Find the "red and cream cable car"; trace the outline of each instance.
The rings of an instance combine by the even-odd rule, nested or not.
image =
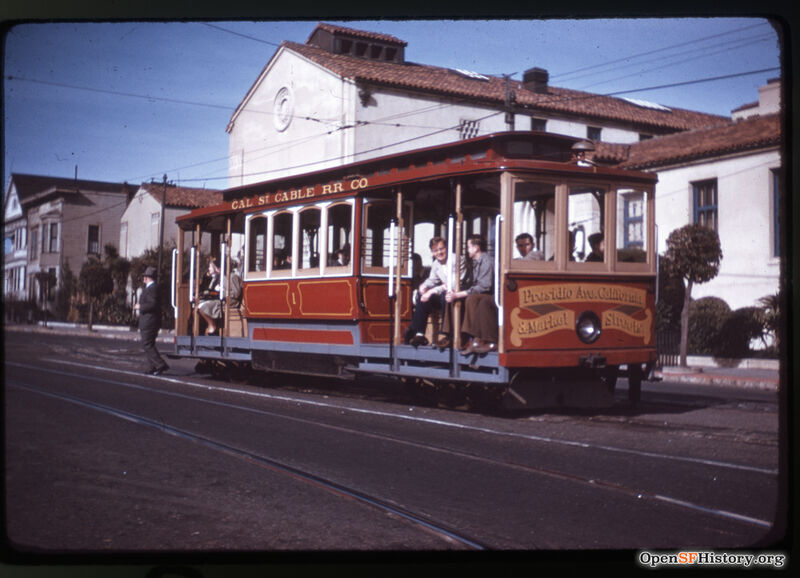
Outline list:
[[[221,205],[198,209],[177,219],[182,233],[173,255],[172,303],[175,310],[175,354],[266,371],[327,375],[345,378],[367,374],[395,376],[418,388],[455,390],[469,396],[502,401],[508,407],[610,404],[617,375],[627,375],[633,400],[656,359],[654,328],[656,276],[654,174],[597,166],[582,159],[581,140],[545,133],[501,133],[225,190]],[[493,295],[498,327],[498,342],[491,352],[463,354],[459,351],[461,306],[457,301],[452,310],[453,328],[449,347],[412,347],[402,338],[412,316],[415,285],[430,262],[428,240],[436,235],[447,239],[449,282],[457,290],[460,281],[455,264],[463,261],[467,236],[481,234],[494,267]],[[206,335],[195,305],[201,300],[201,276],[206,258],[215,258],[221,264],[223,313],[220,335]],[[241,306],[233,308],[226,297],[236,257],[244,291]],[[522,258],[514,242],[523,232],[531,235],[538,259]],[[590,254],[590,241],[601,237],[606,250]]]

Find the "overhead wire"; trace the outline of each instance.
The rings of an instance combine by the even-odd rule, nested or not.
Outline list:
[[[675,48],[679,48],[708,41],[717,38],[764,26],[764,21],[754,24],[689,41],[679,43],[612,60],[588,66],[583,67],[570,71],[552,75],[553,80],[557,78],[563,82],[564,78],[575,74],[608,66],[615,65],[621,62],[628,62],[641,57],[668,51]]]
[[[288,145],[295,146],[306,143],[313,139],[325,136],[335,132],[369,124],[403,128],[433,128],[433,132],[413,137],[404,141],[360,152],[359,154],[367,154],[431,136],[456,128],[458,126],[434,127],[426,125],[414,125],[390,121],[453,105],[453,103],[439,104],[368,121],[361,121],[352,125],[341,125],[315,135],[308,135]],[[6,75],[6,79],[121,96],[186,105],[197,106],[234,111],[234,107],[189,100],[153,96],[70,84],[11,75]],[[542,102],[542,104],[551,104],[563,100],[574,100],[578,98],[595,98],[603,96],[613,96],[714,81],[779,70],[778,67],[701,79],[692,80],[636,89],[630,89],[602,94],[593,94],[580,97],[561,97]],[[554,75],[554,78],[609,65],[621,61],[661,52],[678,47],[695,44],[763,25],[759,24],[721,33],[708,37],[642,53],[630,57],[582,68],[560,75]],[[237,32],[209,23],[202,23],[209,27],[251,40],[275,46],[279,44]],[[201,162],[168,171],[172,172],[231,159],[231,154],[227,156]],[[306,163],[293,167],[283,167],[279,170],[292,170],[313,164],[328,163],[353,155],[343,155],[338,157],[323,160],[316,163]],[[326,124],[339,122],[333,119],[322,119],[310,116],[294,115],[293,118]],[[194,182],[206,180],[220,180],[229,176],[182,179],[186,182]],[[286,147],[287,142],[250,151],[250,153],[269,150],[278,146]],[[249,110],[248,112],[269,115],[273,115],[273,111],[259,110]],[[493,112],[485,119],[502,113]],[[247,176],[253,176],[264,173],[255,173]],[[159,175],[165,171],[158,171]]]

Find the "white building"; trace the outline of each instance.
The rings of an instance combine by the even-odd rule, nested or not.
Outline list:
[[[547,71],[536,67],[524,72],[523,82],[405,61],[405,42],[392,36],[319,23],[305,44],[283,41],[229,120],[229,187],[244,185],[421,147],[436,145],[504,130],[537,130],[590,139],[598,144],[596,160],[659,173],[656,210],[660,253],[671,230],[697,220],[710,220],[720,235],[724,256],[719,277],[694,289],[693,298],[714,295],[725,299],[732,308],[753,305],[762,297],[777,292],[780,278],[779,207],[777,200],[782,184],[780,122],[774,113],[780,110],[780,83],[772,82],[760,91],[760,102],[734,111],[733,118],[672,108],[638,100],[609,97],[551,86]]]
[[[196,188],[180,187],[168,183],[165,189],[163,183],[143,183],[129,202],[121,218],[119,244],[120,256],[129,259],[141,256],[146,250],[159,247],[162,207],[162,197],[166,200],[164,207],[164,245],[177,245],[178,228],[176,218],[196,208],[213,205],[222,202],[222,195],[220,191]]]
[[[658,172],[659,179],[656,189],[656,216],[658,228],[658,252],[663,255],[670,232],[689,223],[700,222],[716,230],[720,238],[723,255],[718,276],[709,282],[693,286],[692,298],[715,296],[725,300],[732,309],[756,305],[760,298],[778,293],[780,284],[782,247],[781,242],[781,197],[783,186],[781,117],[775,113],[763,116],[756,115],[717,127],[662,137],[628,147],[622,167]],[[609,151],[600,145],[596,159],[610,156]]]
[[[237,186],[329,167],[378,156],[506,130],[538,130],[618,143],[633,143],[646,138],[709,126],[730,120],[726,117],[664,107],[650,103],[604,96],[550,86],[547,70],[531,68],[520,81],[404,61],[405,42],[392,36],[319,23],[305,44],[283,41],[235,111],[229,123],[229,186]]]

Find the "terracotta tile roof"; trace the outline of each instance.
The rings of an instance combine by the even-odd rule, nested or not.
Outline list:
[[[504,78],[487,76],[482,79],[472,78],[451,69],[407,62],[401,63],[373,60],[329,52],[317,46],[284,41],[280,49],[289,49],[343,77],[367,83],[473,100],[496,106],[505,103],[506,83]],[[660,133],[695,129],[726,121],[728,117],[674,108],[662,110],[637,105],[624,99],[550,86],[543,95],[526,88],[521,81],[511,81],[510,86],[516,96],[516,103],[519,108],[527,108],[533,115],[537,112],[559,115],[580,116],[590,119],[620,121],[640,126],[642,130],[649,130]]]
[[[618,162],[620,167],[632,169],[646,169],[715,156],[763,148],[780,146],[782,139],[782,128],[780,114],[753,117],[713,127],[658,137],[629,145],[623,145],[608,143],[596,143],[595,160],[599,162]]]
[[[366,31],[320,22],[311,33],[307,42],[313,38],[317,30],[323,30],[330,33],[379,41],[406,46],[406,42],[391,35]]]
[[[123,194],[132,193],[136,190],[135,186],[124,183],[118,183],[68,178],[12,173],[11,178],[16,188],[20,202],[24,203],[29,200],[44,195],[57,193],[64,194],[69,194],[81,191],[92,191],[118,193]]]
[[[170,207],[193,208],[204,207],[222,203],[222,191],[201,188],[179,187],[168,183],[166,191],[166,205]],[[152,182],[150,183],[144,183],[140,186],[160,203],[163,191],[163,183]]]

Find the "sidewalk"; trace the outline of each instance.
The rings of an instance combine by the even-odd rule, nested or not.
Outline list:
[[[49,321],[45,327],[44,321],[37,324],[4,324],[4,332],[16,332],[39,333],[66,335],[75,335],[89,337],[99,337],[113,339],[139,341],[141,337],[138,328],[131,328],[127,326],[111,326],[94,324],[91,333],[86,324]],[[157,339],[158,343],[173,343],[172,330],[162,329]]]
[[[697,384],[702,385],[720,385],[770,391],[777,391],[779,384],[779,370],[769,368],[729,367],[706,367],[690,366],[686,368],[676,367],[665,367],[655,372],[656,378],[660,377],[665,381]]]
[[[687,368],[675,367],[665,367],[654,372],[655,378],[673,382],[691,383],[701,385],[719,385],[773,391],[777,391],[779,383],[779,362],[771,360],[744,360],[736,367],[717,367],[708,358],[693,358],[689,357]],[[87,336],[137,341],[141,338],[138,329],[117,326],[95,325],[90,333],[86,324],[55,322],[48,322],[46,328],[42,322],[38,324],[4,324],[4,332],[13,332],[43,333]],[[166,344],[173,343],[172,330],[162,329],[157,341]]]

